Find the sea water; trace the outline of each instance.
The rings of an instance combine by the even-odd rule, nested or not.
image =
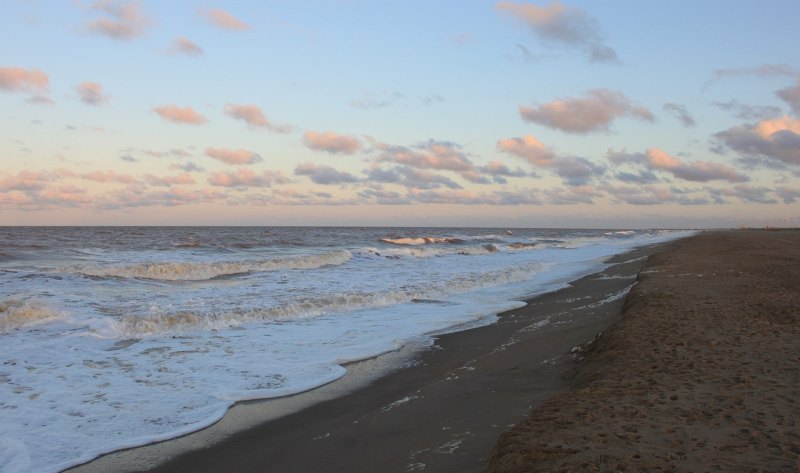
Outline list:
[[[686,231],[642,231],[438,228],[210,227],[0,227],[0,472],[54,472],[87,461],[103,453],[180,436],[215,423],[235,401],[283,396],[319,387],[345,375],[343,364],[394,350],[407,343],[430,340],[432,334],[493,322],[500,311],[522,306],[524,298],[563,287],[568,281],[601,269],[606,258],[635,247],[687,236]]]

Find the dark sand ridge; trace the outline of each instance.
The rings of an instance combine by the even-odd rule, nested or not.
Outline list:
[[[800,268],[800,231],[732,231],[705,233],[676,243],[674,250],[653,256],[626,300],[623,319],[600,339],[578,372],[574,389],[556,396],[533,411],[528,419],[501,437],[491,459],[489,472],[585,472],[608,471],[633,472],[800,472]]]
[[[571,385],[570,373],[578,363],[568,354],[572,348],[591,340],[618,319],[624,296],[649,254],[665,249],[661,246],[641,248],[608,261],[616,264],[599,273],[577,280],[565,289],[535,298],[525,307],[504,313],[496,324],[439,336],[434,347],[419,354],[412,366],[398,370],[353,392],[231,435],[222,441],[179,456],[150,471],[171,472],[215,472],[219,471],[256,472],[401,472],[405,471],[476,472],[483,470],[499,435],[525,418],[531,409]],[[75,469],[79,471],[131,471],[125,462],[107,461],[111,456]]]

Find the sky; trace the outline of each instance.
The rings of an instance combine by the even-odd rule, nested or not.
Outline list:
[[[5,0],[0,23],[0,225],[336,225],[633,228],[691,228],[800,225],[800,2],[719,0],[654,2],[608,1],[531,2],[464,0],[173,1]]]

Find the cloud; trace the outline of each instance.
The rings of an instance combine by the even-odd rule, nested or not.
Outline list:
[[[0,179],[0,190],[5,191],[17,190],[20,191],[31,191],[41,189],[45,187],[46,183],[56,181],[61,177],[58,173],[42,171],[32,171],[24,170],[16,174]]]
[[[196,57],[204,54],[203,49],[198,45],[192,41],[185,37],[177,37],[173,42],[171,50],[173,52],[190,56]]]
[[[705,162],[687,163],[657,148],[652,148],[643,153],[629,153],[621,151],[608,150],[606,157],[613,163],[617,165],[629,164],[647,167],[651,171],[665,171],[680,179],[697,182],[708,182],[714,180],[723,180],[735,183],[749,181],[748,177],[739,173],[733,167],[711,162]],[[654,180],[652,173],[641,171],[638,176],[630,173],[619,173],[617,177],[626,182],[650,182]]]
[[[671,114],[680,121],[683,126],[687,127],[691,127],[697,125],[694,119],[685,107],[685,106],[679,104],[673,103],[665,103],[662,108],[667,112]]]
[[[232,31],[238,31],[247,30],[251,28],[249,24],[237,18],[227,11],[220,9],[209,9],[203,15],[214,25],[222,29]]]
[[[531,4],[518,4],[511,2],[498,2],[496,8],[525,23],[545,44],[562,46],[583,51],[592,62],[608,62],[615,63],[619,62],[616,51],[605,44],[603,34],[597,21],[578,8],[567,7],[557,2],[544,7]]]
[[[175,185],[180,185],[195,184],[196,181],[188,173],[182,173],[175,176],[168,176],[160,177],[150,174],[145,175],[144,179],[146,183],[155,186],[162,186],[169,187]]]
[[[755,67],[743,68],[715,69],[713,73],[713,77],[706,82],[702,88],[704,90],[720,80],[728,78],[751,77],[763,78],[768,77],[795,76],[797,73],[791,66],[784,64],[763,64]]]
[[[212,173],[207,181],[213,186],[232,187],[270,187],[276,184],[284,184],[290,182],[289,178],[279,171],[265,171],[259,174],[247,169],[241,168],[234,172],[224,172]]]
[[[770,190],[763,187],[753,187],[746,185],[738,185],[731,188],[709,190],[712,194],[729,197],[735,197],[747,202],[766,204],[775,204],[779,202],[775,199],[766,195]]]
[[[720,164],[709,162],[699,162],[688,164],[676,158],[657,148],[651,148],[646,151],[646,158],[651,169],[662,170],[669,172],[678,178],[690,181],[701,182],[707,182],[713,180],[723,180],[731,182],[744,182],[749,180],[748,177],[738,173],[734,168]]]
[[[410,189],[408,196],[414,200],[421,203],[468,205],[541,205],[543,202],[537,190],[497,191],[489,193],[478,193],[466,190],[437,189],[431,190],[424,190]]]
[[[96,199],[96,207],[106,210],[114,210],[124,208],[128,208],[152,206],[175,206],[197,204],[221,199],[225,197],[224,193],[211,189],[189,190],[177,187],[166,190],[150,191],[140,186],[130,186],[123,189],[112,191]]]
[[[400,177],[399,184],[409,188],[424,189],[434,189],[442,187],[446,187],[452,189],[462,189],[461,185],[446,176],[441,175],[428,171],[416,169],[406,166],[397,166],[393,169]]]
[[[583,134],[598,131],[607,131],[614,120],[618,118],[627,117],[648,121],[654,121],[652,113],[646,108],[634,105],[625,95],[620,92],[606,89],[587,90],[586,97],[560,100],[534,107],[519,106],[519,112],[523,120],[570,133]]]
[[[186,172],[203,172],[205,169],[198,165],[190,161],[180,164],[174,164],[170,165],[170,168],[180,170]]]
[[[99,0],[92,4],[90,8],[106,15],[96,20],[88,22],[86,26],[87,31],[94,33],[99,34],[118,40],[129,40],[143,35],[148,27],[152,25],[151,21],[141,10],[138,2],[124,2],[109,0]]]
[[[659,181],[659,179],[653,172],[642,170],[635,174],[627,172],[621,172],[617,173],[615,177],[619,180],[626,183],[646,184],[653,183]]]
[[[17,67],[0,67],[0,88],[12,92],[26,92],[37,93],[46,92],[49,86],[49,78],[47,74],[39,70],[31,69],[25,69]]]
[[[227,104],[225,107],[225,113],[236,119],[244,121],[250,126],[254,128],[263,128],[280,133],[285,133],[291,131],[291,126],[285,125],[276,125],[267,119],[260,107],[249,104]]]
[[[775,190],[776,194],[782,199],[785,204],[792,204],[797,202],[800,197],[800,190],[792,188],[784,187],[780,187]]]
[[[171,156],[184,157],[189,156],[189,154],[186,150],[179,148],[173,148],[166,151],[161,151],[146,149],[140,150],[143,154],[154,157],[159,158]]]
[[[398,192],[388,191],[381,189],[366,189],[359,192],[358,196],[364,199],[372,201],[380,205],[403,205],[411,202],[409,198]]]
[[[360,181],[357,177],[347,172],[341,172],[329,166],[319,165],[309,162],[298,164],[293,174],[300,176],[309,176],[315,184],[327,185],[353,183]]]
[[[97,106],[107,102],[110,98],[103,93],[103,87],[100,83],[89,82],[87,81],[75,86],[75,89],[79,96],[82,102],[88,105]]]
[[[529,134],[523,137],[516,137],[498,141],[497,146],[499,150],[525,160],[535,167],[550,169],[563,179],[566,184],[574,186],[587,184],[593,177],[603,175],[606,167],[594,163],[585,158],[569,156],[557,156],[553,151],[546,147],[537,139]]]
[[[190,107],[181,108],[175,105],[168,105],[154,108],[153,111],[166,120],[176,123],[184,124],[199,125],[208,121],[203,115],[195,111]]]
[[[507,153],[526,160],[532,165],[542,167],[547,167],[551,166],[555,158],[554,152],[548,148],[536,138],[530,135],[526,135],[522,137],[516,137],[497,141],[497,146],[500,151]]]
[[[354,154],[362,148],[361,142],[355,137],[344,135],[340,135],[331,131],[320,132],[312,131],[306,131],[303,136],[303,141],[306,146],[312,150],[328,152],[334,154]]]
[[[494,176],[515,177],[524,177],[528,174],[523,170],[519,168],[512,170],[502,163],[500,161],[494,160],[485,165],[478,168],[480,172]]]
[[[113,171],[93,171],[79,175],[83,179],[90,180],[95,182],[106,183],[115,183],[132,184],[138,182],[136,178],[128,174],[119,174]]]
[[[470,171],[474,169],[474,165],[461,150],[460,145],[451,142],[430,140],[410,147],[380,144],[376,146],[382,151],[377,161],[392,162],[418,168],[454,171],[459,172]]]
[[[389,106],[404,98],[404,95],[398,92],[392,92],[391,94],[385,95],[381,98],[376,98],[371,94],[365,92],[363,97],[359,99],[350,100],[350,105],[356,108],[368,109],[373,108],[381,108]]]
[[[119,157],[120,160],[133,163],[138,162],[138,161],[135,157],[128,155],[123,155]]]
[[[561,188],[553,188],[545,190],[544,193],[547,199],[547,203],[555,205],[593,204],[593,197],[602,197],[602,194],[589,187],[574,187],[569,189]]]
[[[740,154],[743,158],[760,157],[792,165],[800,165],[800,120],[785,116],[784,117],[759,122],[753,125],[739,125],[717,133],[714,136],[722,145]]]
[[[798,78],[797,83],[793,86],[778,90],[776,93],[777,96],[783,100],[789,105],[791,109],[794,114],[800,116],[800,78]]]
[[[712,102],[712,105],[725,111],[731,112],[734,117],[744,120],[764,120],[781,116],[781,108],[774,106],[751,106],[742,104],[734,99],[727,102]]]
[[[252,164],[264,160],[261,156],[254,152],[242,149],[226,149],[209,147],[205,150],[205,154],[210,157],[231,165],[237,165]]]

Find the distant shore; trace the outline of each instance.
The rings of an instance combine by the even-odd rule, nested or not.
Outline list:
[[[614,471],[637,472],[664,471],[693,471],[778,472],[800,471],[800,248],[800,231],[772,229],[705,233],[677,242],[672,251],[652,256],[626,300],[623,317],[599,342],[577,373],[575,386],[535,409],[527,419],[500,438],[490,462],[490,473],[570,471],[575,472]]]
[[[281,408],[293,413],[236,431],[224,425],[232,417],[248,416],[275,407],[275,400],[235,406],[220,425],[176,440],[110,454],[68,472],[131,471],[185,472],[240,471],[300,472],[315,471],[426,471],[449,472],[482,471],[499,435],[525,418],[532,408],[571,386],[571,375],[580,357],[570,356],[572,348],[590,342],[618,319],[624,296],[649,255],[675,243],[643,247],[612,258],[605,270],[578,280],[561,290],[532,299],[526,307],[503,313],[496,324],[438,336],[432,348],[418,352],[414,359],[403,360],[403,354],[389,354],[395,360],[375,359],[353,367],[370,383],[352,391],[338,382],[315,391],[280,400]],[[385,366],[398,363],[411,365],[385,375]]]

